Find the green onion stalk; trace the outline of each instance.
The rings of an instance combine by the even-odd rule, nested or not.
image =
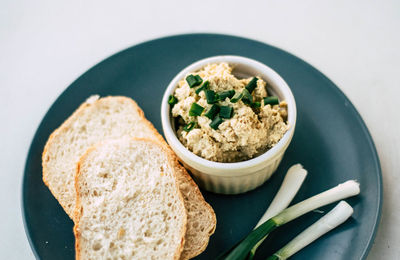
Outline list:
[[[241,260],[245,259],[253,247],[268,234],[277,228],[309,212],[316,209],[334,202],[359,194],[360,190],[359,183],[353,180],[350,180],[328,190],[287,208],[277,215],[271,218],[254,230],[235,247],[225,255],[220,258],[230,260]]]
[[[295,164],[289,168],[279,190],[272,201],[270,205],[255,227],[256,228],[258,227],[266,221],[279,213],[283,210],[288,207],[300,188],[307,175],[307,171],[303,168],[301,164]],[[247,258],[249,260],[253,259],[257,249],[267,237],[266,236],[258,242],[251,250]]]
[[[353,213],[353,209],[346,201],[341,201],[329,212],[312,225],[305,230],[297,236],[291,241],[281,249],[268,258],[266,260],[284,260],[290,257],[314,241],[320,237],[338,226],[346,221]]]

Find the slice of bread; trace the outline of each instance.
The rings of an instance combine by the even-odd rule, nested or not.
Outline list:
[[[107,139],[120,138],[124,136],[146,138],[162,142],[166,149],[170,149],[162,137],[149,121],[145,119],[143,112],[132,99],[125,97],[107,97],[99,99],[91,97],[84,103],[57,129],[52,133],[47,142],[42,156],[43,180],[69,216],[73,219],[73,211],[75,207],[76,194],[74,186],[74,176],[78,160],[88,148]],[[188,221],[185,246],[181,258],[188,259],[201,253],[207,246],[210,237],[214,232],[216,224],[216,219],[213,209],[205,201],[199,189],[187,172],[175,159],[175,166],[180,190],[183,196],[188,217]]]
[[[90,149],[83,155],[78,163],[75,179],[75,185],[77,193],[77,201],[74,215],[75,223],[74,229],[76,250],[76,259],[178,259],[183,249],[187,218],[184,204],[175,175],[174,157],[161,145],[152,140],[140,139],[120,139],[111,141],[106,141]]]

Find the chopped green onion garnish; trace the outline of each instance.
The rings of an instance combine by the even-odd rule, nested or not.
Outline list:
[[[231,103],[237,103],[241,98],[242,100],[243,94],[243,93],[238,92],[237,91],[231,99],[230,98]]]
[[[215,104],[214,103],[206,113],[205,116],[212,120],[213,120],[220,110],[220,107],[217,105]]]
[[[229,91],[220,92],[218,93],[219,99],[219,100],[224,101],[227,97],[232,98],[235,94],[235,90],[227,90]]]
[[[198,81],[200,85],[203,81],[203,80],[199,75],[195,75],[195,77],[197,81],[197,83]]]
[[[264,105],[270,104],[272,107],[272,105],[276,105],[280,103],[279,102],[278,97],[274,96],[270,96],[268,97],[264,97]]]
[[[210,127],[214,129],[215,130],[217,130],[219,126],[223,121],[223,118],[222,120],[218,114],[210,124]]]
[[[168,102],[171,106],[172,108],[177,102],[178,104],[178,100],[175,96],[171,95],[170,94],[168,101]]]
[[[209,81],[205,81],[202,86],[197,89],[196,89],[195,93],[198,94],[202,91],[208,89],[209,83]]]
[[[228,119],[232,117],[233,113],[233,108],[229,106],[221,106],[220,109],[219,115],[221,118],[225,118]]]
[[[200,116],[204,110],[204,108],[196,103],[193,103],[191,106],[190,110],[189,111],[189,115],[192,116]]]
[[[261,103],[259,102],[253,102],[251,105],[251,107],[256,108],[260,108],[261,107]]]
[[[210,90],[206,90],[205,93],[208,105],[209,104],[213,104],[217,102],[218,101],[218,97],[214,91]]]
[[[196,122],[192,122],[194,121],[191,122],[185,126],[183,128],[184,131],[188,132],[192,130],[196,125]]]
[[[202,83],[202,79],[199,75],[195,75],[195,76],[191,74],[186,77],[186,80],[190,88],[192,88],[201,84]]]
[[[257,82],[258,78],[254,77],[253,78],[245,87],[249,92],[250,93],[252,93],[257,86]]]
[[[194,75],[188,75],[186,78],[186,80],[190,88],[191,88],[197,85],[197,81]]]
[[[253,97],[247,89],[244,89],[242,93],[243,93],[242,102],[248,105],[250,105],[253,101]]]

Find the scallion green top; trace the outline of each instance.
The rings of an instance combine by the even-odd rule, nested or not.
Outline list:
[[[252,93],[257,86],[257,80],[259,80],[255,77],[251,78],[253,79],[244,87],[250,92],[248,93]]]
[[[256,108],[260,108],[261,107],[261,103],[256,101],[257,102],[253,102],[251,105],[251,107]]]
[[[232,98],[235,94],[235,90],[230,90],[221,92],[218,93],[219,99],[220,101],[224,101],[227,97]]]
[[[197,124],[196,122],[191,121],[190,123],[183,127],[183,130],[187,132],[191,131]]]
[[[172,108],[177,102],[178,104],[178,100],[175,96],[171,95],[170,94],[168,101],[168,102],[171,106]]]
[[[249,91],[248,92],[247,88],[245,88],[242,93],[243,93],[242,102],[248,105],[250,105],[253,101],[253,97]]]
[[[196,103],[193,103],[191,106],[191,107],[189,111],[189,115],[192,116],[200,116],[204,110],[204,107],[201,106]]]
[[[186,77],[186,80],[190,88],[196,87],[197,86],[201,84],[203,80],[202,79],[199,75],[193,75],[191,74]]]
[[[230,119],[233,115],[233,108],[229,106],[222,106],[221,105],[219,114],[221,118]]]
[[[232,103],[236,103],[240,100],[242,99],[243,95],[243,93],[241,92],[236,92],[232,98],[231,98],[230,102]]]
[[[205,114],[205,116],[212,120],[213,120],[220,110],[220,108],[217,104],[213,104],[210,108]]]
[[[213,104],[217,102],[218,101],[218,97],[216,93],[214,91],[210,90],[206,90],[205,93],[208,105],[209,104]]]
[[[197,89],[196,89],[195,93],[198,95],[200,92],[204,90],[204,91],[208,89],[209,85],[209,81],[205,81],[202,86]]]
[[[264,105],[270,104],[271,105],[275,105],[279,104],[279,102],[278,97],[274,96],[268,96],[270,97],[265,97],[263,98],[264,102]]]
[[[215,130],[217,130],[219,126],[223,121],[223,119],[218,115],[217,115],[210,124],[210,127]]]

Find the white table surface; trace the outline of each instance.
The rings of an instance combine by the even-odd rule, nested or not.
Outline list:
[[[302,58],[320,70],[341,88],[354,104],[364,119],[374,139],[382,164],[384,188],[384,200],[382,220],[372,249],[368,259],[400,259],[400,205],[399,172],[400,118],[396,112],[400,102],[399,80],[400,76],[400,1],[235,1],[171,1],[32,1],[2,0],[0,4],[0,120],[2,126],[0,130],[0,178],[0,259],[34,259],[25,234],[21,214],[21,187],[24,165],[29,146],[37,127],[48,109],[62,91],[81,74],[101,60],[118,51],[146,40],[172,34],[198,32],[212,32],[238,35],[262,41],[282,48]]]

